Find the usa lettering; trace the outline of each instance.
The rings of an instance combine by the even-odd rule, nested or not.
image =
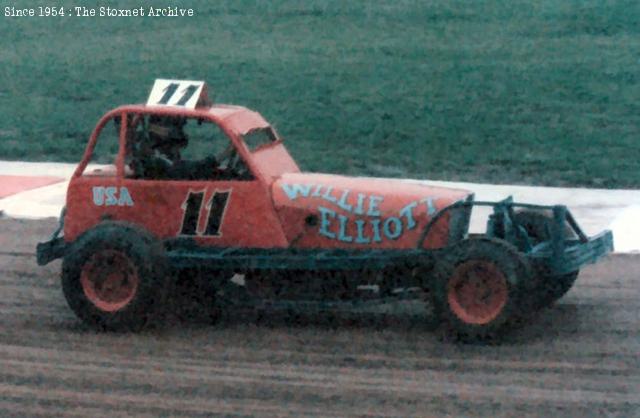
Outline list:
[[[134,203],[128,190],[126,187],[112,187],[96,186],[92,188],[93,196],[93,203],[97,206],[134,206]]]

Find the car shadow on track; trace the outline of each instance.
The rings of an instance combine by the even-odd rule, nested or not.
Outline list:
[[[194,329],[204,329],[215,324],[215,328],[230,329],[252,324],[261,328],[279,330],[285,329],[308,328],[323,330],[349,329],[403,331],[430,333],[441,341],[455,343],[459,342],[441,326],[429,303],[421,301],[417,302],[402,302],[395,304],[381,304],[365,311],[356,307],[351,310],[327,311],[311,311],[293,307],[286,309],[265,306],[257,307],[232,301],[218,306],[211,315],[211,305],[203,304],[201,300],[182,295],[182,297],[173,297],[169,304],[170,308],[164,317],[160,327],[174,327]],[[487,345],[499,344],[516,346],[550,342],[562,335],[577,333],[579,318],[578,308],[575,304],[560,303],[542,310],[526,318],[509,331],[497,341],[485,341],[478,344]]]

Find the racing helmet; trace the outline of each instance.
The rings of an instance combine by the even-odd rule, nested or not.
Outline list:
[[[170,147],[183,148],[188,145],[188,139],[183,129],[186,122],[185,118],[181,117],[163,116],[154,116],[149,117],[149,123],[148,127],[149,137],[151,141],[152,147],[156,148],[161,147]]]

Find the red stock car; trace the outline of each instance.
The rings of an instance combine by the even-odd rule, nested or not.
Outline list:
[[[480,339],[495,337],[523,316],[560,298],[572,286],[582,265],[598,260],[613,249],[611,231],[606,231],[593,238],[585,237],[566,207],[517,204],[508,199],[500,202],[475,202],[471,192],[391,179],[366,178],[301,172],[275,130],[261,115],[243,107],[209,103],[204,83],[158,80],[146,105],[126,105],[110,111],[97,123],[81,161],[71,179],[59,228],[50,240],[37,246],[38,263],[42,265],[62,257],[62,289],[71,308],[84,322],[100,329],[139,330],[156,314],[173,288],[172,280],[181,273],[200,274],[214,290],[223,288],[235,274],[243,274],[246,291],[254,303],[301,303],[328,307],[371,300],[429,294],[437,315],[461,338]],[[95,170],[89,164],[98,141],[102,140],[110,123],[117,127],[117,153],[112,164]],[[472,235],[467,232],[473,206],[493,206],[484,235]]]

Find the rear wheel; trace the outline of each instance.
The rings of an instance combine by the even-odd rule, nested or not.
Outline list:
[[[62,288],[69,305],[79,318],[94,328],[119,331],[137,331],[144,327],[163,304],[166,284],[166,265],[162,246],[148,233],[128,225],[116,222],[106,222],[87,232],[74,243],[72,249],[64,258],[62,272]]]
[[[436,266],[436,277],[431,293],[435,310],[442,318],[448,327],[458,338],[468,341],[487,341],[498,337],[523,314],[522,302],[526,299],[526,287],[530,270],[527,260],[511,245],[504,241],[486,238],[473,238],[461,242],[451,249]]]
[[[565,295],[571,288],[574,284],[579,274],[578,270],[566,274],[558,275],[551,275],[548,270],[543,267],[536,268],[537,282],[535,291],[537,300],[536,307],[541,308],[549,306]],[[533,245],[549,240],[552,236],[551,231],[554,226],[552,216],[546,213],[530,211],[517,211],[514,216],[514,222],[524,227]],[[564,239],[574,239],[575,235],[572,229],[567,225],[564,232]]]

